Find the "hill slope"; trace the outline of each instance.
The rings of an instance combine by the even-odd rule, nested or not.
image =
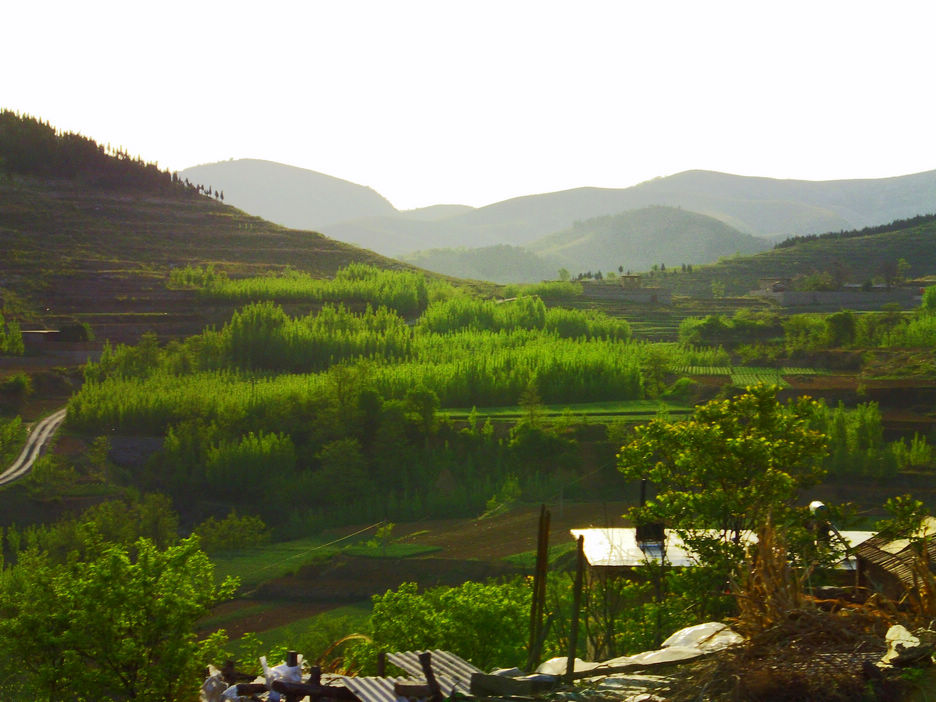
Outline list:
[[[358,217],[393,214],[397,211],[387,200],[370,188],[313,171],[263,160],[251,159],[241,159],[196,166],[181,171],[179,176],[223,192],[225,200],[245,211],[281,225],[299,229],[318,229],[327,224]]]
[[[936,275],[936,222],[927,217],[922,223],[910,226],[899,223],[894,230],[864,235],[860,232],[848,237],[829,237],[803,241],[789,246],[774,249],[750,256],[733,257],[713,265],[694,267],[693,273],[674,273],[654,276],[653,285],[672,289],[675,293],[705,297],[710,295],[713,280],[724,285],[727,294],[744,294],[756,288],[760,279],[778,277],[794,278],[798,275],[837,270],[843,274],[845,282],[862,283],[882,274],[886,266],[894,267],[899,258],[905,259],[909,265],[908,278]]]
[[[649,207],[612,216],[608,216],[577,222],[570,228],[531,243],[528,248],[540,255],[561,258],[571,270],[613,270],[619,267],[634,270],[646,270],[659,263],[672,267],[685,263],[707,263],[737,252],[754,253],[768,248],[766,242],[738,231],[714,218],[671,207]]]
[[[498,283],[521,283],[555,279],[560,268],[566,265],[563,261],[550,257],[544,257],[524,248],[500,244],[498,245],[469,249],[431,249],[402,255],[400,259],[424,269],[450,276],[461,278],[490,281]]]
[[[166,289],[170,267],[213,263],[236,275],[294,267],[325,277],[352,262],[365,262],[382,267],[399,268],[407,266],[313,232],[291,230],[270,223],[204,196],[174,196],[157,192],[117,190],[91,187],[74,181],[0,175],[0,300],[6,308],[39,310],[35,316],[53,327],[70,320],[88,321],[99,337],[134,342],[142,331],[152,329],[163,335],[191,334],[230,315],[231,307],[205,302],[190,291]]]
[[[740,232],[711,217],[670,207],[649,207],[620,214],[578,221],[571,227],[521,247],[497,245],[476,248],[434,249],[401,255],[400,259],[426,269],[453,276],[507,283],[554,279],[561,268],[569,270],[573,275],[587,271],[614,271],[620,267],[636,271],[650,269],[653,265],[662,263],[669,267],[713,262],[721,257],[738,253],[754,253],[768,248],[767,241]]]

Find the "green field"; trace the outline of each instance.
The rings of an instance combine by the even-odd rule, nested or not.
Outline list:
[[[692,410],[689,404],[679,402],[659,400],[624,400],[587,403],[544,405],[540,415],[551,420],[567,416],[590,418],[624,416],[636,418],[651,418],[662,412],[670,414],[684,414]],[[510,406],[477,408],[473,410],[480,419],[490,418],[495,419],[515,419],[524,416],[528,411],[516,405]],[[471,415],[472,410],[460,409],[448,409],[443,412],[454,420],[465,420]]]
[[[339,552],[340,548],[320,538],[305,538],[269,544],[264,546],[222,553],[212,557],[215,567],[215,574],[219,581],[228,576],[234,576],[240,579],[242,589],[253,587],[265,581],[284,576],[303,566],[326,560]]]
[[[371,610],[370,603],[366,602],[338,607],[317,615],[296,619],[286,624],[254,634],[261,644],[261,650],[268,651],[281,648],[286,649],[302,648],[302,642],[311,636],[320,640],[316,641],[319,645],[323,642],[327,645],[334,642],[351,631],[359,631],[364,629]],[[242,648],[237,641],[233,641],[233,647],[236,652],[240,652]]]
[[[351,546],[344,550],[345,554],[353,556],[373,558],[389,558],[394,559],[418,556],[440,551],[442,547],[405,543],[392,543],[384,546],[364,544]]]

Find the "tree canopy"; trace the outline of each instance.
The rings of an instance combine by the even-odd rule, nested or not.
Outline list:
[[[212,565],[194,536],[162,550],[147,538],[130,545],[106,542],[90,528],[82,556],[75,552],[63,563],[35,547],[20,554],[18,565],[0,572],[0,661],[0,686],[14,698],[61,700],[102,699],[163,700],[187,699],[195,694],[206,656],[224,641],[223,632],[199,642],[194,632],[195,622],[220,600],[233,594],[235,583],[228,578],[220,587],[215,584]]]
[[[631,513],[638,523],[662,522],[675,529],[702,560],[713,564],[726,557],[735,562],[742,557],[741,533],[755,530],[770,518],[776,525],[795,522],[794,502],[800,489],[816,483],[823,477],[822,462],[826,452],[827,437],[813,427],[822,407],[806,396],[783,403],[778,401],[779,387],[760,385],[747,388],[745,392],[729,399],[712,401],[697,408],[689,420],[671,422],[664,417],[635,428],[632,440],[622,447],[618,456],[618,468],[628,479],[648,479],[659,488],[655,498]]]

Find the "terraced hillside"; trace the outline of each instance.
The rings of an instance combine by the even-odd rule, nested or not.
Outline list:
[[[826,272],[838,267],[847,282],[863,283],[883,274],[887,266],[894,267],[899,259],[905,259],[909,266],[908,276],[912,278],[936,274],[936,222],[931,221],[917,225],[869,235],[844,238],[821,238],[748,256],[735,256],[711,265],[693,267],[692,272],[674,271],[654,275],[648,285],[671,289],[674,293],[698,297],[711,297],[713,282],[723,286],[726,294],[744,294],[756,288],[760,279],[774,277],[792,277],[815,272]]]
[[[71,181],[7,175],[0,180],[0,294],[5,309],[31,321],[55,326],[70,321],[89,322],[98,337],[122,341],[135,340],[143,330],[152,329],[161,335],[191,334],[230,315],[230,306],[204,301],[190,291],[168,290],[165,285],[171,267],[213,264],[233,275],[252,274],[291,266],[325,278],[352,262],[363,262],[386,268],[405,268],[403,264],[313,232],[291,230],[270,223],[204,196],[186,197],[90,187]]]

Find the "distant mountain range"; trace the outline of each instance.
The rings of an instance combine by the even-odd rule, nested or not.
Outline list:
[[[417,261],[431,269],[430,261],[465,257],[437,249],[474,249],[490,246],[530,247],[551,269],[558,257],[571,270],[593,269],[601,262],[641,269],[639,261],[701,263],[712,260],[705,251],[755,251],[749,236],[774,239],[790,235],[854,229],[936,211],[936,171],[882,179],[822,181],[782,180],[694,170],[652,180],[626,189],[584,188],[520,197],[479,208],[445,205],[400,212],[374,190],[318,173],[270,162],[246,159],[199,166],[182,172],[180,176],[224,191],[226,202],[286,226],[315,229],[331,237],[387,255]],[[662,252],[657,234],[610,260],[589,257],[591,251],[609,252],[595,241],[607,242],[617,234],[598,225],[586,245],[582,222],[662,204],[714,218],[727,226],[723,244],[708,243]],[[439,272],[472,277],[467,268]],[[707,235],[718,237],[711,225],[706,225]],[[674,214],[669,226],[677,226]]]

